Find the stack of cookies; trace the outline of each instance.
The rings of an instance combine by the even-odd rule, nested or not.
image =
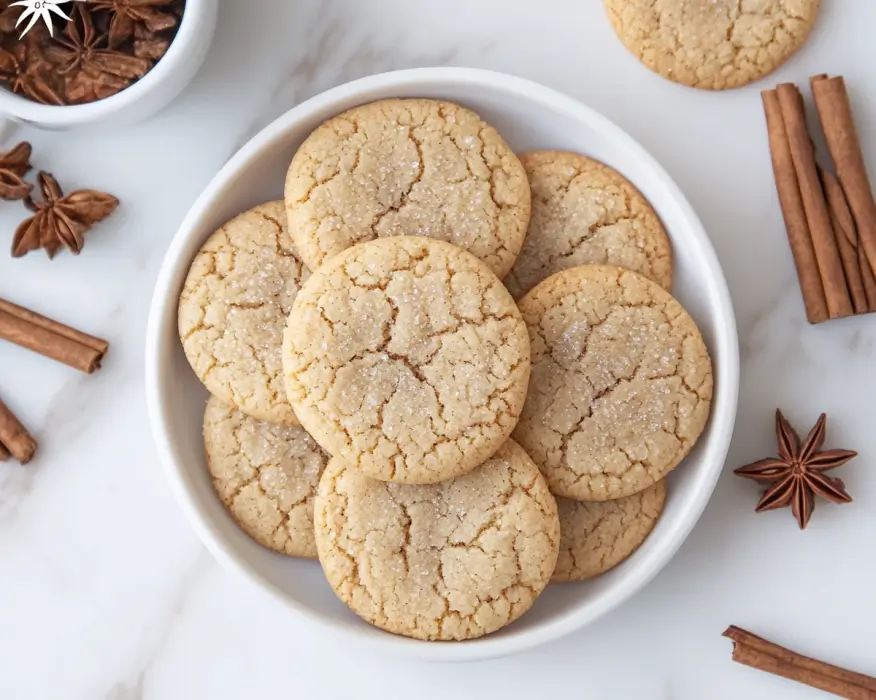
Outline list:
[[[288,171],[284,200],[263,204],[232,219],[209,238],[194,260],[179,303],[179,329],[187,358],[210,394],[204,421],[205,454],[217,494],[241,528],[259,543],[285,555],[318,558],[334,593],[363,619],[387,631],[425,640],[464,640],[492,633],[522,616],[550,582],[584,581],[609,570],[631,555],[652,531],[666,500],[665,476],[689,453],[708,420],[712,388],[711,359],[694,321],[671,295],[672,255],[666,232],[644,197],[615,170],[581,155],[553,150],[516,155],[495,129],[464,107],[441,101],[410,99],[370,103],[334,117],[315,130],[298,149]]]

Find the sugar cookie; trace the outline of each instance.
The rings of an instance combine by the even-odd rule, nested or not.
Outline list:
[[[790,58],[808,38],[818,13],[820,0],[604,0],[605,8],[613,28],[625,46],[650,69],[673,81],[701,89],[718,90],[740,87],[769,74]]]
[[[381,237],[422,235],[444,240],[467,249],[501,278],[511,269],[524,240],[530,216],[530,191],[521,163],[499,134],[470,110],[448,102],[424,99],[389,99],[356,107],[325,122],[306,139],[292,160],[287,177],[285,195],[290,228],[304,260],[313,269],[351,245]]]
[[[519,305],[531,337],[532,370],[527,400],[514,436],[544,472],[554,495],[581,500],[607,501],[637,493],[665,477],[688,454],[704,428],[709,414],[713,383],[711,361],[705,343],[692,318],[667,291],[636,273],[609,266],[584,266],[563,271],[545,280],[522,299]]]
[[[223,503],[243,530],[262,545],[286,555],[315,558],[316,552],[313,530],[313,501],[320,477],[329,458],[301,427],[274,424],[254,419],[212,397],[206,405],[204,421],[204,439],[208,466],[214,487]]]
[[[620,564],[634,553],[652,531],[663,509],[666,496],[666,481],[660,481],[640,492],[620,499],[600,502],[585,502],[562,498],[557,499],[561,535],[558,560],[551,582],[558,583],[585,580],[606,572]]]
[[[517,444],[509,440],[485,464],[466,475],[434,485],[400,485],[373,480],[335,459],[330,462],[320,482],[315,508],[316,548],[327,579],[339,598],[363,619],[387,631],[424,640],[462,640],[484,636],[512,622],[527,610],[545,587],[555,567],[560,536],[556,504],[535,464]]]
[[[303,425],[330,454],[349,461],[365,474],[383,480],[405,483],[434,483],[468,472],[489,457],[510,436],[522,409],[529,377],[530,359],[528,334],[516,304],[498,278],[474,256],[448,243],[424,237],[396,237],[363,243],[340,253],[313,273],[293,305],[284,339],[283,355],[288,397]]]
[[[532,190],[532,216],[526,240],[515,265],[503,282],[517,300],[544,279],[561,270],[586,264],[609,264],[637,272],[670,290],[672,282],[672,265],[671,246],[663,225],[648,202],[631,183],[615,170],[586,156],[566,151],[536,151],[521,156]]]
[[[270,202],[254,208],[230,220],[209,238],[194,258],[180,298],[178,323],[184,351],[194,371],[209,391],[223,401],[256,418],[293,425],[299,424],[285,396],[280,353],[286,318],[300,285],[310,274],[299,258],[286,228],[282,202]]]

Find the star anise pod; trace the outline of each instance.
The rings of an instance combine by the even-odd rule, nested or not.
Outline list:
[[[96,223],[106,218],[117,208],[119,201],[114,196],[95,190],[78,190],[64,196],[57,182],[51,174],[40,171],[38,178],[44,201],[37,204],[30,196],[25,201],[25,205],[36,214],[18,226],[13,239],[12,252],[13,257],[21,257],[42,247],[51,259],[63,246],[76,256],[80,253],[84,245],[84,234]]]
[[[57,66],[59,74],[65,76],[65,91],[69,103],[80,103],[108,97],[117,93],[129,86],[133,80],[142,77],[151,67],[149,60],[106,49],[106,36],[101,36],[94,27],[90,10],[80,4],[71,22],[67,26],[63,35],[46,48],[46,56]]]
[[[134,30],[134,55],[141,58],[157,61],[162,58],[169,48],[171,41],[169,37],[154,33],[149,31],[145,26],[138,24]]]
[[[12,92],[21,94],[35,101],[52,105],[63,105],[64,103],[52,84],[50,64],[40,57],[35,47],[21,41],[10,50],[0,47],[0,77]]]
[[[176,0],[87,0],[93,9],[110,11],[112,15],[109,32],[109,48],[116,48],[133,37],[136,23],[142,23],[151,32],[159,32],[171,29],[177,24],[178,18],[171,12],[163,9],[173,4]]]
[[[22,142],[10,151],[0,156],[0,198],[7,200],[16,200],[23,199],[29,195],[33,186],[23,180],[23,176],[31,169],[30,160],[32,149],[30,143]]]
[[[737,475],[760,481],[773,482],[762,496],[756,508],[756,512],[780,508],[790,505],[801,529],[806,529],[815,505],[814,496],[817,495],[835,503],[847,503],[853,500],[846,491],[844,483],[838,478],[825,476],[824,472],[838,468],[857,455],[854,451],[837,449],[824,451],[819,451],[825,441],[826,427],[826,415],[822,414],[803,442],[778,409],[776,415],[776,427],[779,456],[761,460],[734,470]]]

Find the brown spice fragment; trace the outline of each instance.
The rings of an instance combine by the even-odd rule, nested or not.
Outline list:
[[[7,200],[18,200],[27,197],[34,186],[24,181],[23,176],[31,169],[30,160],[32,149],[28,142],[21,142],[10,151],[0,156],[0,198]]]
[[[79,4],[63,35],[45,49],[46,56],[57,67],[59,75],[64,76],[65,91],[68,103],[77,104],[93,101],[111,96],[122,90],[147,73],[152,65],[150,61],[106,48],[107,39],[95,29],[91,13],[85,5]]]
[[[799,184],[803,205],[828,307],[830,318],[848,316],[854,313],[846,282],[841,260],[838,252],[828,209],[818,174],[812,142],[807,129],[802,97],[794,84],[787,83],[778,86],[776,90],[790,146],[791,155]]]
[[[756,512],[786,507],[790,505],[801,529],[805,530],[815,506],[815,495],[838,504],[851,502],[852,498],[846,491],[844,483],[838,478],[825,476],[825,472],[838,468],[856,456],[856,451],[837,449],[821,451],[826,435],[826,414],[822,414],[803,442],[781,412],[776,410],[776,431],[778,447],[778,457],[769,457],[736,469],[733,473],[743,477],[770,484],[757,504]]]
[[[24,465],[31,461],[37,448],[37,443],[24,426],[15,416],[2,400],[0,400],[0,444],[7,453],[18,460],[20,464]]]
[[[858,258],[858,247],[859,243],[855,223],[841,187],[835,177],[830,172],[819,170],[828,204],[836,240],[845,273],[849,291],[856,314],[867,313],[869,307]]]
[[[851,700],[876,700],[876,678],[855,672],[808,657],[768,641],[736,626],[730,626],[722,635],[734,641],[733,654],[733,661]]]
[[[0,298],[0,338],[16,344],[89,374],[100,368],[101,361],[109,348],[109,343],[102,339],[89,335]]]
[[[812,81],[812,90],[827,145],[839,179],[854,217],[860,239],[872,271],[876,271],[876,203],[873,196],[844,79],[840,76]]]
[[[789,244],[793,257],[809,323],[814,324],[828,320],[829,316],[824,290],[806,217],[799,185],[792,158],[787,134],[776,90],[768,90],[761,93],[766,118],[773,171]]]
[[[16,93],[40,103],[59,106],[65,103],[56,88],[51,75],[51,65],[39,56],[38,52],[27,42],[19,42],[11,50],[0,47],[0,78],[4,81],[11,92]]]
[[[34,212],[34,216],[24,221],[15,232],[12,250],[13,257],[20,257],[41,247],[45,250],[50,259],[64,246],[76,256],[80,253],[84,245],[84,234],[96,223],[106,218],[117,208],[119,201],[111,195],[95,190],[77,190],[65,196],[51,173],[40,172],[38,177],[44,201],[38,204],[29,196],[25,201],[26,206]]]

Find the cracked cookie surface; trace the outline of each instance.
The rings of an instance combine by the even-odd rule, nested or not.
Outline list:
[[[351,245],[382,237],[422,235],[444,240],[466,249],[487,264],[501,279],[510,270],[522,246],[530,216],[530,192],[522,164],[498,133],[473,112],[450,102],[421,99],[393,99],[364,104],[326,121],[306,139],[293,158],[287,175],[285,195],[290,228],[305,262],[313,269]]]
[[[668,289],[672,283],[671,247],[663,225],[650,205],[637,189],[619,173],[605,164],[579,154],[565,151],[535,151],[520,156],[529,180],[532,194],[532,217],[523,248],[514,266],[504,282],[515,299],[519,299],[544,279],[561,270],[587,264],[610,264],[637,272]]]
[[[461,477],[432,485],[402,485],[373,480],[333,458],[321,479],[315,507],[315,525],[318,553],[326,577],[339,598],[363,619],[389,632],[425,640],[463,640],[487,635],[514,621],[529,609],[548,582],[555,567],[560,536],[556,503],[537,467],[519,445],[509,440],[483,465]]]
[[[554,495],[585,501],[604,501],[632,495],[663,479],[689,453],[704,428],[710,411],[713,385],[711,358],[696,324],[678,302],[665,290],[638,274],[615,267],[594,265],[568,269],[545,280],[522,299],[519,305],[531,337],[532,367],[528,397],[514,436],[543,471]]]
[[[320,478],[329,458],[302,427],[269,423],[254,419],[212,397],[207,402],[204,420],[204,440],[208,466],[214,488],[223,503],[242,530],[262,545],[286,555],[313,558],[317,556],[313,527],[313,503]]]
[[[807,39],[818,14],[819,0],[605,0],[605,8],[613,28],[625,46],[650,69],[673,81],[701,89],[718,90],[740,87],[767,75],[791,57]]]
[[[498,278],[478,258],[448,243],[423,237],[398,237],[362,243],[332,258],[310,277],[293,305],[284,338],[283,357],[288,397],[303,425],[328,453],[346,459],[368,476],[403,483],[433,483],[465,473],[486,460],[510,435],[523,408],[530,372],[529,336],[516,304]]]
[[[309,275],[287,231],[283,202],[269,202],[256,207],[230,220],[209,238],[194,258],[181,295],[178,313],[178,327],[185,353],[194,371],[210,393],[246,413],[263,420],[298,426],[298,421],[285,395],[281,356],[282,337],[287,317],[300,286]]]
[[[646,539],[655,526],[664,506],[666,495],[666,486],[663,480],[636,494],[615,500],[599,502],[585,502],[562,498],[557,499],[561,535],[558,560],[551,582],[558,583],[585,580],[609,571],[631,556]]]

